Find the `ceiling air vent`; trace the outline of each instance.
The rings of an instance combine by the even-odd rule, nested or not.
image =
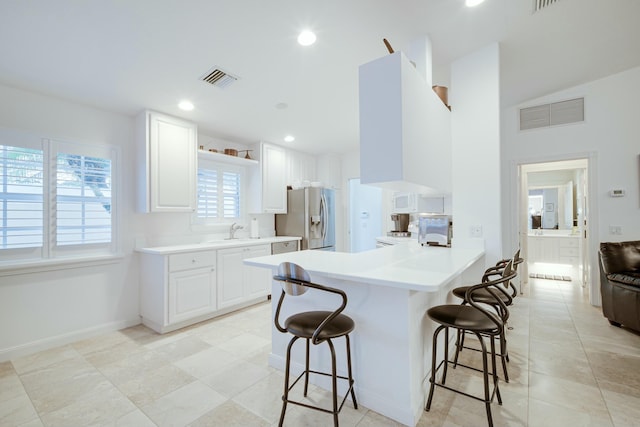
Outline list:
[[[203,76],[202,75],[201,80],[205,82],[213,85],[220,88],[225,88],[229,86],[233,83],[238,80],[238,78],[220,69],[221,68],[214,67],[213,69]]]
[[[570,100],[520,109],[520,130],[524,130],[559,125],[584,121],[584,98],[578,98]]]
[[[557,2],[558,0],[533,0],[534,5],[533,6],[533,11],[534,13]]]

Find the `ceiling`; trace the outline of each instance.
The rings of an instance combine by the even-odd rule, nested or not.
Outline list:
[[[395,50],[405,50],[410,42],[428,34],[433,44],[434,84],[449,85],[450,62],[492,42],[501,43],[501,102],[505,107],[640,65],[640,0],[561,0],[534,14],[531,0],[488,0],[474,8],[466,8],[463,0],[250,0],[230,1],[208,0],[37,0],[0,0],[0,84],[26,89],[133,116],[146,108],[195,120],[202,134],[242,143],[264,140],[312,153],[338,153],[358,148],[358,66],[387,54],[382,38],[387,38]],[[199,79],[216,65],[240,79],[225,89],[214,87]],[[295,40],[299,31],[306,28],[314,30],[319,40],[310,47],[299,46]],[[179,111],[176,104],[186,98],[196,105],[192,112]],[[287,133],[297,137],[293,143],[282,142]],[[283,102],[288,108],[275,107]]]

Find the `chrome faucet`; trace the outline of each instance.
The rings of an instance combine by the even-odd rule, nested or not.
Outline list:
[[[231,226],[229,232],[229,239],[236,239],[235,234],[236,231],[240,229],[243,229],[244,227],[234,222]]]

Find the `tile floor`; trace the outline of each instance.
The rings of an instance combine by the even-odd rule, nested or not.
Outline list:
[[[277,425],[283,381],[283,374],[267,366],[271,330],[270,307],[265,303],[176,332],[160,336],[141,325],[0,364],[0,426],[268,426]],[[588,304],[582,288],[573,282],[531,279],[522,297],[517,298],[512,309],[508,337],[510,348],[510,383],[501,383],[503,406],[492,405],[495,426],[640,426],[640,334],[610,326],[598,310]],[[486,426],[483,403],[437,388],[432,410],[422,416],[418,426]],[[347,404],[340,415],[341,426],[398,426],[395,422],[365,408],[355,410]],[[331,426],[331,416],[295,406],[287,411],[285,426]],[[473,392],[479,384],[477,375],[470,375],[468,370],[456,369],[447,381]],[[328,393],[313,387],[309,399],[327,403]],[[479,357],[474,351],[463,351],[464,358]]]

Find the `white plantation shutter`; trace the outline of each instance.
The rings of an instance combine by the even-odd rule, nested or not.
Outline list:
[[[0,249],[11,249],[35,247],[41,247],[43,243],[43,198],[44,174],[43,151],[41,150],[5,145],[0,145]]]
[[[111,184],[111,159],[63,153],[58,153],[56,164],[56,201],[55,205],[56,217],[56,242],[57,246],[102,243],[111,242],[111,197],[112,193]]]
[[[117,174],[118,150],[111,146],[50,140],[22,132],[0,129],[0,262],[10,262],[24,260],[64,258],[82,258],[94,255],[107,255],[115,253],[118,248],[115,229],[116,205],[114,178]]]
[[[240,198],[241,178],[239,173],[235,172],[223,172],[223,184],[222,188],[223,196],[223,218],[240,218]]]
[[[243,214],[243,182],[245,171],[242,167],[200,160],[198,171],[198,205],[195,217],[195,221],[199,223],[209,223],[224,222],[231,219],[236,220],[241,218]]]
[[[197,198],[198,202],[197,207],[197,216],[200,218],[216,218],[218,215],[218,189],[217,170],[205,169],[198,169],[198,187]]]

